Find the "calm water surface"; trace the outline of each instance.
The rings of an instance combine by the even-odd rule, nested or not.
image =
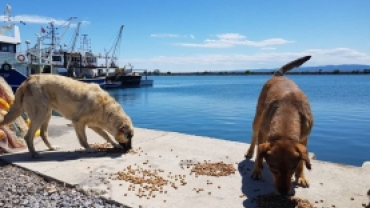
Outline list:
[[[110,90],[111,95],[115,97],[132,119],[135,126],[137,127],[179,132],[203,136],[207,136],[248,143],[250,142],[253,121],[257,99],[262,86],[266,80],[270,78],[270,75],[252,76],[190,76],[150,77],[154,82],[154,86],[149,88]],[[370,160],[370,76],[360,75],[287,75],[292,79],[304,90],[310,100],[315,122],[309,141],[309,150],[315,153],[318,159],[361,166],[364,161]]]

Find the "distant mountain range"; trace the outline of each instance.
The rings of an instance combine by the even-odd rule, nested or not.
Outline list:
[[[328,65],[316,66],[312,66],[304,67],[304,66],[297,68],[296,68],[291,71],[298,72],[318,72],[321,68],[322,72],[332,72],[337,69],[342,72],[350,72],[358,70],[361,71],[364,69],[370,69],[370,65],[352,64],[345,64],[341,65]],[[265,72],[269,72],[277,70],[277,68],[273,69],[252,69],[249,71]],[[234,70],[238,72],[242,72],[246,71],[246,69],[244,70]]]

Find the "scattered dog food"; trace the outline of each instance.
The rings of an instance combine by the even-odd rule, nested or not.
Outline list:
[[[204,163],[199,163],[195,164],[193,168],[191,170],[192,173],[195,173],[196,177],[198,175],[217,176],[217,177],[222,176],[227,176],[233,174],[235,174],[236,170],[233,165],[234,164],[227,164],[223,162],[212,163],[210,162],[204,161]]]
[[[279,195],[274,194],[276,193],[268,193],[270,194],[261,195],[257,196],[254,200],[258,206],[260,208],[317,208],[308,201],[309,200],[302,199],[295,197],[286,197]]]
[[[111,178],[114,180],[122,180],[130,183],[128,190],[133,191],[137,190],[136,196],[140,198],[144,197],[148,199],[155,198],[155,193],[167,194],[167,190],[163,190],[167,186],[169,186],[176,190],[177,190],[180,185],[184,187],[187,183],[182,175],[171,175],[173,176],[168,175],[166,180],[163,176],[159,175],[165,171],[162,169],[157,169],[151,170],[143,168],[138,166],[134,167],[130,165],[125,169],[116,173],[114,177]],[[143,163],[148,164],[148,160]],[[176,180],[170,180],[174,178]],[[139,186],[136,189],[135,186]]]
[[[195,192],[199,193],[203,191],[205,190],[202,188],[194,188],[193,191],[197,191]]]
[[[99,144],[97,143],[93,143],[95,144],[90,144],[91,147],[96,149],[100,152],[113,153],[118,153],[123,152],[123,150],[118,148],[115,148],[111,145],[113,144],[107,143]],[[126,153],[135,154],[138,152],[132,149]]]

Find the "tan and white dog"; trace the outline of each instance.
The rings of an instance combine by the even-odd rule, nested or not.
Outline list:
[[[274,177],[275,187],[281,195],[287,195],[290,189],[292,175],[295,174],[297,182],[304,187],[308,187],[309,183],[304,174],[304,163],[307,169],[311,169],[311,166],[307,151],[307,144],[310,133],[313,126],[313,116],[311,112],[309,100],[301,89],[294,82],[287,78],[283,77],[284,73],[303,64],[311,58],[311,56],[304,56],[285,65],[278,70],[271,79],[266,82],[263,87],[259,96],[256,112],[253,124],[253,133],[249,149],[245,155],[248,158],[252,158],[254,153],[255,146],[258,140],[258,150],[253,172],[252,179],[261,179],[262,175],[263,159],[265,159],[268,166]]]
[[[34,159],[42,156],[35,150],[33,141],[35,132],[40,128],[40,135],[46,146],[51,150],[58,149],[49,143],[47,131],[49,122],[52,114],[52,110],[55,110],[67,119],[72,121],[74,127],[81,146],[87,150],[85,151],[94,152],[98,150],[91,148],[87,141],[85,130],[86,126],[90,128],[110,143],[116,148],[121,148],[128,152],[132,147],[132,138],[134,134],[134,128],[131,119],[123,110],[113,97],[112,97],[97,84],[90,84],[75,80],[71,78],[63,76],[50,74],[41,74],[39,75],[32,75],[20,85],[15,94],[15,100],[8,113],[0,123],[0,125],[8,124],[16,119],[23,111],[27,112],[31,123],[25,138],[28,149]],[[118,144],[114,142],[106,132],[113,135]]]

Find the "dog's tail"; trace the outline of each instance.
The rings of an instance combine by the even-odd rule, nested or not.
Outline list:
[[[2,121],[0,119],[0,126],[8,124],[12,122],[20,116],[23,110],[23,100],[25,91],[27,88],[27,83],[28,79],[22,83],[18,88],[15,94],[15,100],[13,104],[8,112],[4,117]]]
[[[299,58],[288,63],[281,67],[279,70],[274,73],[274,76],[282,76],[287,72],[293,69],[294,68],[298,67],[305,63],[306,61],[310,60],[311,56],[306,56]]]

